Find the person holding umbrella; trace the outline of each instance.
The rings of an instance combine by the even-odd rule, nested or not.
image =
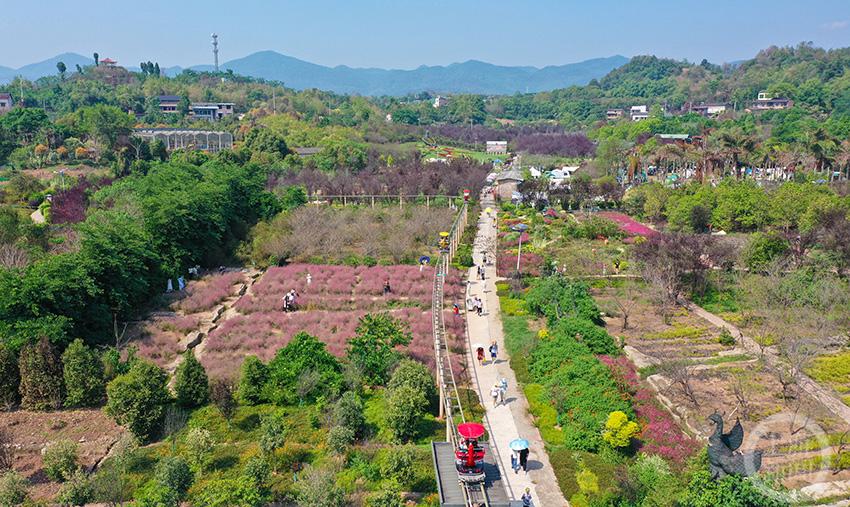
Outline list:
[[[528,458],[529,454],[529,450],[526,446],[526,448],[519,451],[519,460],[520,466],[523,470],[523,471],[527,473]]]
[[[530,443],[525,439],[521,439],[517,438],[509,443],[509,447],[517,456],[517,466],[513,467],[516,474],[520,468],[527,472],[527,461],[529,452],[528,448]],[[514,459],[512,455],[512,466],[514,462]]]

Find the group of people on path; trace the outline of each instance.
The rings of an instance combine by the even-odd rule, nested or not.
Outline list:
[[[505,404],[505,396],[507,391],[508,385],[507,379],[503,377],[492,387],[491,391],[491,395],[493,399],[494,407],[500,404]]]
[[[498,354],[498,344],[494,340],[489,347],[489,351],[490,355],[491,363],[495,364]],[[485,355],[485,351],[483,346],[478,346],[476,352],[478,361],[480,366],[483,366],[486,359]]]
[[[478,296],[467,298],[467,310],[475,312],[479,316],[483,315],[483,301]]]
[[[283,312],[295,311],[297,308],[297,298],[299,295],[294,288],[289,291],[283,297]]]

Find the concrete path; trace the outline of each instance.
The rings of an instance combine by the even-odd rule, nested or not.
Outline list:
[[[491,445],[497,449],[500,468],[505,476],[509,497],[519,500],[526,488],[531,490],[535,507],[557,507],[569,505],[561,493],[544,447],[544,443],[528,411],[528,403],[510,367],[504,347],[503,333],[495,285],[496,271],[494,259],[489,254],[484,281],[477,280],[477,268],[469,269],[467,297],[479,297],[483,300],[484,314],[479,316],[472,312],[468,312],[468,361],[471,366],[472,382],[477,389],[485,407]],[[517,438],[525,438],[531,443],[527,474],[521,470],[515,474],[511,468],[509,442]],[[483,264],[481,246],[497,234],[492,219],[482,212],[478,222],[478,231],[473,258],[477,266]],[[487,349],[494,340],[500,349],[495,363],[491,362],[487,351],[487,359],[483,366],[479,365],[472,345],[480,343]],[[508,381],[508,389],[503,405],[494,406],[490,392],[493,386],[503,377]],[[491,198],[482,201],[482,208],[496,208]]]

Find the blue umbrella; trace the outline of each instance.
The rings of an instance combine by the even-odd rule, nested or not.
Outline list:
[[[529,448],[529,442],[525,439],[515,439],[509,443],[509,448],[512,450],[518,451]]]
[[[430,257],[428,256],[421,256],[419,259],[419,263],[422,264],[426,264],[430,262]]]

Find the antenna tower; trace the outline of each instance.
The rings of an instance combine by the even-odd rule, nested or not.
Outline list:
[[[215,33],[211,34],[212,40],[214,58],[214,62],[215,72],[217,73],[219,72],[218,51],[218,35]]]

